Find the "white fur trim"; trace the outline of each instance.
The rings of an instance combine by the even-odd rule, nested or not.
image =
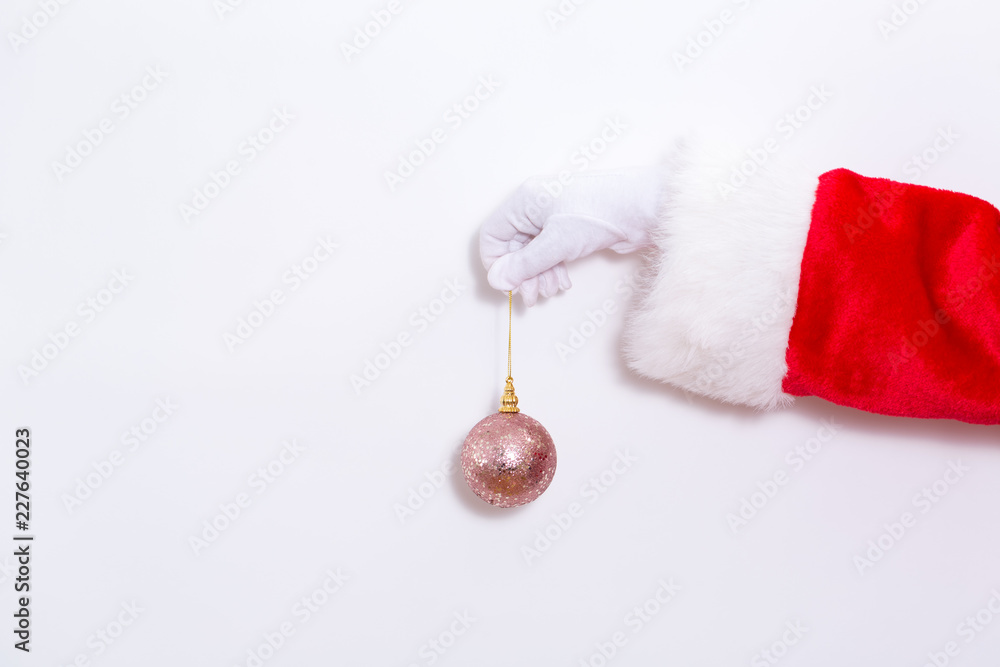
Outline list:
[[[785,356],[798,293],[800,271],[818,179],[799,172],[783,172],[774,166],[775,154],[739,188],[730,188],[733,170],[749,157],[742,153],[691,146],[682,142],[668,161],[664,198],[649,277],[626,329],[625,354],[631,368],[639,373],[715,399],[765,409],[790,404],[794,398],[782,392],[782,381],[787,372]]]

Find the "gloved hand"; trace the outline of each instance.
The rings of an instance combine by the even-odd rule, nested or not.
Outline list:
[[[579,174],[554,198],[544,185],[558,183],[557,177],[536,177],[528,179],[483,224],[480,234],[480,253],[491,286],[502,291],[519,291],[527,307],[533,305],[539,296],[550,297],[571,286],[565,263],[604,249],[620,253],[632,252],[652,243],[650,232],[655,228],[662,197],[663,169],[658,166]]]

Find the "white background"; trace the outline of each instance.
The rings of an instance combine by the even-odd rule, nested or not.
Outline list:
[[[448,476],[411,516],[398,511],[456,452],[470,427],[496,408],[504,373],[505,296],[490,290],[478,259],[476,230],[488,213],[528,175],[574,168],[574,154],[614,118],[628,127],[588,168],[654,163],[687,130],[738,132],[748,149],[780,136],[779,161],[795,157],[817,172],[843,165],[867,175],[922,182],[1000,202],[996,4],[966,0],[923,3],[898,31],[883,36],[893,3],[857,0],[684,3],[590,0],[553,28],[555,1],[404,1],[391,23],[349,62],[341,50],[385,3],[251,0],[220,16],[210,0],[182,3],[70,2],[24,43],[0,48],[3,86],[0,125],[0,368],[4,544],[13,536],[14,429],[32,428],[32,654],[13,650],[13,542],[0,550],[2,665],[251,665],[264,637],[288,621],[295,629],[266,665],[602,665],[599,647],[620,631],[627,638],[608,665],[755,665],[793,622],[808,629],[778,662],[783,665],[922,665],[951,640],[961,649],[950,665],[993,665],[1000,653],[1000,617],[966,642],[958,627],[1000,591],[999,428],[879,417],[805,398],[781,413],[762,415],[698,399],[630,375],[617,354],[628,290],[614,287],[640,267],[638,257],[597,256],[570,266],[574,289],[531,309],[515,308],[514,373],[523,409],[549,428],[560,452],[556,480],[540,500],[517,510],[495,510],[470,495],[459,475]],[[383,176],[438,126],[447,140],[393,193]],[[287,299],[247,341],[230,351],[223,337],[276,287]],[[186,223],[178,210],[232,158],[242,169],[204,211]],[[735,534],[726,517],[780,469],[790,480]],[[52,166],[106,117],[115,129],[61,181]],[[320,235],[341,247],[295,292],[281,276],[311,253]],[[242,492],[252,503],[197,556],[190,540]],[[484,75],[501,85],[457,129],[442,118]],[[673,58],[726,8],[736,18],[690,65],[680,69]],[[812,86],[825,86],[834,96],[787,140],[775,124],[807,100]],[[906,511],[917,520],[878,562],[859,569],[856,558]],[[72,320],[81,330],[27,383],[17,371]],[[293,439],[305,449],[261,494],[248,479]],[[911,499],[943,475],[952,460],[970,469],[925,515]],[[133,452],[120,439],[167,397],[179,407]],[[304,623],[292,609],[338,569],[350,580]],[[412,342],[360,393],[350,381],[402,332]],[[906,163],[949,127],[960,137],[929,170],[911,179]],[[116,268],[135,277],[92,322],[85,322],[77,304],[100,295]],[[115,99],[141,84],[148,66],[168,74],[123,121],[111,110]],[[239,145],[267,125],[277,107],[295,118],[252,162]],[[654,596],[663,578],[682,589],[636,632],[625,616]],[[619,451],[638,460],[592,503],[581,487],[610,466]],[[821,419],[834,420],[839,432],[798,472],[785,454],[820,435]],[[573,355],[557,350],[609,298],[616,311]],[[462,294],[422,331],[411,317],[439,297],[448,280],[458,281]],[[19,33],[38,1],[14,0],[0,10],[3,33]],[[79,504],[69,500],[116,449],[124,461]],[[97,638],[132,601],[144,610],[110,645]],[[545,530],[557,538],[529,564],[524,553]],[[551,526],[575,501],[584,511],[566,530]],[[456,612],[476,619],[461,636],[449,636]]]

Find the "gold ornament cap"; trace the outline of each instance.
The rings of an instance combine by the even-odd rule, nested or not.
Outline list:
[[[508,376],[506,380],[506,383],[499,412],[504,413],[516,413],[520,412],[518,405],[518,399],[515,393],[512,377]]]

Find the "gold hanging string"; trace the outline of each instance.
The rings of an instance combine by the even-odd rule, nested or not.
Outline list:
[[[511,363],[511,359],[512,323],[512,291],[509,291],[508,296],[508,348],[507,371],[507,377],[510,378],[512,374]]]
[[[508,348],[507,371],[506,385],[504,391],[501,404],[499,411],[502,413],[516,413],[520,411],[518,407],[518,399],[515,393],[513,384],[511,363],[512,319],[512,291],[508,291]]]

